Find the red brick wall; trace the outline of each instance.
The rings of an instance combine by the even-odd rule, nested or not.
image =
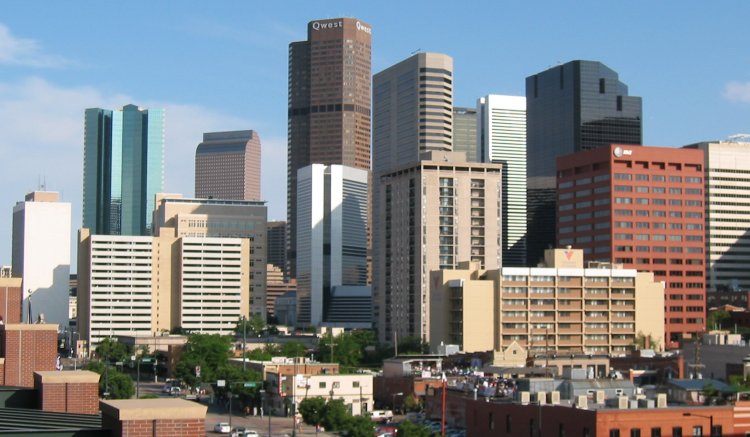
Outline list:
[[[205,428],[205,421],[197,419],[189,420],[179,420],[161,419],[159,420],[136,420],[120,422],[113,429],[113,437],[141,437],[145,436],[164,437],[203,437],[206,435]]]
[[[0,286],[0,316],[5,324],[14,324],[21,323],[22,303],[21,304],[22,294],[21,287]]]
[[[4,375],[4,385],[27,387],[34,387],[34,371],[50,371],[54,369],[57,352],[57,332],[53,329],[47,330],[31,329],[27,330],[22,329],[5,329],[0,332],[0,343],[2,343],[2,352],[5,358]]]
[[[99,409],[98,384],[94,383],[48,383],[37,387],[40,400],[40,409],[45,411],[75,413],[76,414],[97,414]]]

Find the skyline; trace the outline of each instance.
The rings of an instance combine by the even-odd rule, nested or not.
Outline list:
[[[12,207],[45,180],[47,189],[60,192],[63,201],[72,203],[73,236],[81,224],[84,109],[90,107],[118,108],[131,103],[146,108],[166,108],[165,191],[193,197],[194,154],[204,132],[254,129],[262,138],[262,198],[268,201],[269,220],[285,220],[288,43],[306,39],[307,22],[318,19],[353,16],[373,25],[373,75],[405,59],[416,50],[444,53],[454,58],[454,106],[475,107],[477,98],[490,94],[525,95],[525,77],[575,59],[598,60],[619,73],[620,79],[629,85],[629,94],[643,97],[644,145],[678,146],[750,132],[750,57],[747,53],[743,19],[750,11],[750,4],[740,1],[723,2],[721,7],[699,2],[605,4],[587,1],[572,5],[543,2],[527,5],[481,2],[468,11],[417,2],[390,8],[341,2],[304,2],[291,9],[281,5],[264,5],[262,12],[249,3],[229,1],[217,6],[196,2],[134,3],[146,7],[122,9],[107,3],[91,8],[31,1],[11,4],[0,19],[0,155],[8,165],[2,173],[4,189],[0,197],[0,264],[10,264]]]

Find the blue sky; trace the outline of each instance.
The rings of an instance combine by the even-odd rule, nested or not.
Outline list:
[[[165,190],[193,196],[193,157],[203,131],[256,129],[263,143],[263,196],[268,202],[270,219],[285,219],[287,43],[305,39],[307,21],[351,15],[373,26],[373,73],[408,57],[415,50],[442,52],[454,57],[454,101],[457,106],[474,106],[477,97],[491,93],[524,95],[524,77],[573,59],[599,60],[618,72],[632,94],[643,97],[644,142],[650,145],[679,146],[697,141],[723,139],[734,133],[750,133],[750,38],[747,33],[750,3],[745,0],[707,1],[575,1],[478,1],[474,2],[412,1],[192,1],[66,2],[4,1],[0,18],[0,157],[2,161],[0,207],[0,264],[10,264],[12,206],[45,180],[47,189],[62,192],[65,201],[73,203],[73,226],[79,228],[81,220],[83,110],[88,107],[118,108],[128,103],[167,108]]]

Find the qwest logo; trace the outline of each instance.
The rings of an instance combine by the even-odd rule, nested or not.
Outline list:
[[[331,29],[343,27],[343,22],[339,21],[329,22],[317,22],[317,21],[312,23],[312,28],[317,31],[323,29],[323,30],[327,29]]]

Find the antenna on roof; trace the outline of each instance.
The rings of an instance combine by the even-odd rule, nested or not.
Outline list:
[[[745,134],[739,133],[737,134],[731,135],[727,137],[727,142],[737,143],[740,142],[750,142],[750,134]]]
[[[413,55],[419,53],[421,50],[421,48],[419,48],[410,53],[410,55]]]

